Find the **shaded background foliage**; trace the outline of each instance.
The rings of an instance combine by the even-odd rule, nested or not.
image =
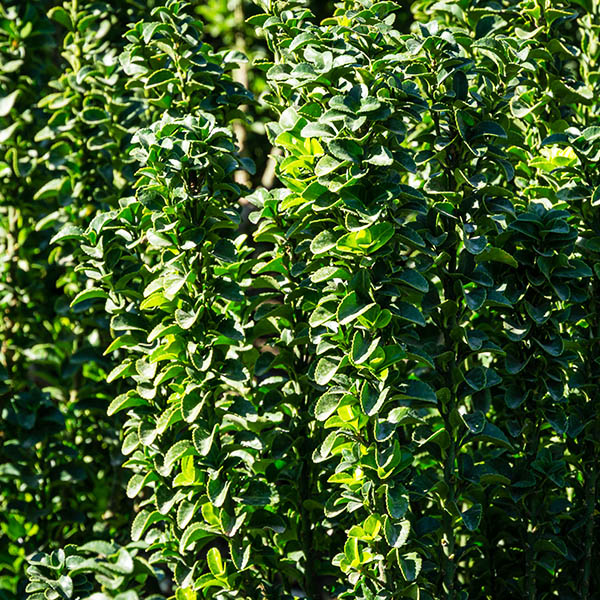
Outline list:
[[[112,537],[127,520],[122,477],[118,469],[121,462],[117,421],[106,419],[106,402],[113,392],[102,382],[111,363],[102,356],[106,338],[106,320],[101,314],[91,315],[86,311],[70,312],[68,296],[80,287],[68,256],[60,256],[49,242],[61,222],[86,223],[90,213],[104,207],[102,175],[84,154],[90,131],[80,114],[87,90],[74,80],[81,66],[77,57],[85,48],[94,64],[100,55],[109,56],[109,42],[105,37],[116,21],[101,3],[82,15],[87,18],[87,28],[62,42],[45,12],[52,3],[17,3],[3,6],[3,70],[6,94],[2,194],[3,273],[2,282],[2,365],[5,370],[2,403],[2,594],[23,594],[23,558],[33,551],[86,540],[92,535]],[[57,59],[71,61],[61,72]]]
[[[67,598],[235,598],[595,598],[599,589],[597,532],[599,319],[597,305],[600,241],[598,2],[489,1],[343,2],[212,0],[205,2],[6,2],[0,9],[0,308],[0,482],[0,594],[4,597]]]

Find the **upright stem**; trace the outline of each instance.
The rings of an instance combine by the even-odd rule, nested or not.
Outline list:
[[[300,491],[301,501],[300,511],[301,525],[301,540],[304,556],[305,563],[304,582],[304,589],[309,598],[316,598],[316,587],[314,568],[314,563],[313,540],[310,515],[304,506],[304,501],[310,497],[311,484],[310,459],[311,453],[303,455],[309,459],[304,461],[301,471]]]
[[[456,407],[456,390],[459,382],[452,381],[451,397],[447,406],[443,407],[440,412],[444,423],[444,427],[449,437],[450,441],[444,465],[444,480],[448,490],[443,512],[443,525],[445,542],[444,549],[444,574],[443,585],[446,596],[444,600],[455,600],[455,587],[456,565],[455,559],[456,545],[454,522],[453,516],[457,500],[456,487],[455,467],[457,451],[457,442],[454,429],[450,420],[450,416]],[[452,378],[460,361],[460,351],[458,342],[453,341],[451,347],[455,358],[450,363],[450,371],[448,375]],[[456,296],[451,277],[446,277],[443,283],[445,299],[456,301]],[[456,251],[450,248],[450,258],[447,269],[450,274],[456,270]],[[456,328],[458,324],[458,317],[454,314],[447,325],[448,333]],[[448,219],[443,219],[445,231],[454,232],[455,225]],[[455,233],[447,238],[450,245],[455,245]],[[451,185],[450,179],[447,185]]]
[[[444,479],[448,488],[448,493],[444,512],[443,521],[446,542],[445,549],[444,582],[444,590],[446,594],[446,600],[454,600],[456,563],[455,562],[455,536],[452,512],[448,509],[453,506],[456,500],[454,486],[454,475],[456,455],[456,446],[454,438],[451,438],[444,467]],[[452,432],[452,428],[449,419],[449,415],[453,408],[454,404],[453,400],[448,412],[443,414],[446,431]]]
[[[593,443],[589,443],[588,447],[593,458],[589,468],[585,483],[585,517],[586,527],[585,532],[583,576],[582,580],[581,595],[582,600],[588,600],[591,598],[590,593],[590,582],[592,570],[594,539],[594,531],[595,527],[594,510],[596,501],[598,473],[596,455],[595,449]]]
[[[9,265],[8,270],[5,275],[4,283],[12,286],[16,296],[16,290],[15,286],[17,281],[16,277],[18,258],[18,234],[20,213],[17,208],[9,205],[7,208],[7,213],[8,227],[6,233],[7,244],[6,251]],[[10,333],[15,325],[10,315],[10,309],[7,309],[3,318],[2,331],[9,333],[2,336],[2,343],[0,349],[0,365],[2,363],[11,377],[13,364],[12,357],[14,353],[11,349],[8,341],[11,337]],[[15,297],[7,303],[12,307],[17,305],[18,301]]]
[[[585,521],[586,525],[584,543],[584,561],[582,571],[581,596],[582,600],[590,600],[590,585],[593,561],[594,538],[595,532],[595,519],[594,512],[597,494],[598,464],[597,444],[590,440],[585,445],[585,456],[591,458],[585,478]],[[598,355],[597,342],[600,338],[600,325],[597,319],[596,295],[598,291],[598,287],[594,281],[591,287],[591,297],[589,314],[591,318],[596,320],[595,326],[590,327],[590,355],[587,362],[587,378],[590,383],[595,379],[592,367],[594,359]],[[599,428],[598,423],[598,416],[592,425],[592,439],[598,439]]]
[[[536,586],[537,588],[535,558],[536,552],[534,548],[537,535],[536,529],[537,525],[537,517],[534,503],[530,512],[528,509],[524,498],[524,509],[527,519],[527,523],[531,524],[531,530],[527,530],[527,540],[525,562],[525,571],[526,592],[528,600],[536,600]],[[539,450],[540,430],[540,421],[536,423],[534,434],[531,440],[526,446],[527,464],[527,469],[531,468],[531,464],[537,455]],[[535,420],[535,412],[533,417]]]
[[[234,11],[235,22],[237,29],[235,36],[235,43],[236,49],[246,55],[246,42],[243,30],[245,18],[243,4],[243,0],[237,0]],[[244,154],[247,146],[247,133],[245,124],[241,121],[237,120],[233,122],[233,128],[240,154]],[[232,76],[234,81],[241,84],[247,89],[249,85],[248,70],[247,63],[242,63],[240,67],[232,72]],[[241,169],[235,172],[234,177],[236,182],[247,187],[251,186],[250,178],[247,172]],[[239,110],[247,111],[247,105],[242,105]],[[244,198],[239,201],[243,205],[248,204]]]
[[[536,594],[535,559],[534,540],[534,531],[528,532],[528,540],[526,556],[526,591],[528,600],[536,600]]]
[[[496,575],[495,556],[496,545],[493,543],[494,536],[489,520],[485,520],[485,525],[486,539],[488,546],[487,550],[488,554],[488,560],[490,577],[489,586],[490,600],[497,600],[497,588],[496,583],[497,579]],[[490,493],[486,491],[485,494],[486,506],[490,505]]]
[[[267,189],[271,189],[274,185],[276,174],[276,164],[277,166],[276,157],[283,155],[280,147],[273,147],[270,153],[263,173],[261,179],[260,185]]]

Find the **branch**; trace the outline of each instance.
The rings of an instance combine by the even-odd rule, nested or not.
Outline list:
[[[244,17],[243,0],[237,0],[234,11],[235,22],[237,29],[235,36],[235,43],[236,49],[246,55],[246,43],[243,31]],[[241,155],[246,155],[247,135],[246,124],[242,121],[235,121],[233,124],[233,130],[236,137],[238,147]],[[233,81],[242,84],[247,90],[249,85],[248,68],[248,62],[241,64],[238,69],[232,72]],[[240,170],[235,171],[234,178],[235,182],[246,187],[251,187],[250,175],[244,170]],[[241,105],[239,110],[246,112],[248,107],[245,105]],[[246,203],[244,199],[239,201],[243,204]]]

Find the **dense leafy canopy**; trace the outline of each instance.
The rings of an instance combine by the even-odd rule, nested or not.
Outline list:
[[[171,597],[177,600],[274,599],[592,599],[600,588],[597,516],[599,455],[600,275],[600,70],[600,6],[597,0],[527,0],[438,2],[241,0],[123,2],[12,0],[0,8],[0,598],[124,600]]]

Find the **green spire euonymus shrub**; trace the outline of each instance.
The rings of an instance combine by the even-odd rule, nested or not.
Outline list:
[[[599,10],[598,1],[343,1],[334,5],[299,0],[212,1],[202,5],[170,0],[148,4],[70,1],[2,10],[0,168],[2,279],[2,466],[2,598],[23,595],[23,559],[28,556],[28,592],[38,599],[137,599],[163,594],[179,599],[414,599],[595,598],[600,587],[597,515],[600,421],[598,416],[600,203]],[[266,159],[276,160],[274,185]]]
[[[2,180],[0,186],[2,270],[0,306],[2,310],[0,363],[1,381],[0,521],[1,597],[23,596],[24,557],[36,551],[87,540],[91,536],[119,537],[113,525],[128,523],[121,500],[124,496],[116,422],[107,418],[105,407],[115,393],[102,382],[111,366],[101,355],[106,343],[106,317],[100,313],[95,321],[85,313],[71,314],[63,290],[73,294],[73,264],[51,247],[50,238],[65,221],[72,226],[84,222],[98,191],[88,184],[100,165],[79,160],[89,132],[78,125],[83,89],[79,58],[95,63],[94,49],[107,50],[106,34],[118,22],[95,4],[93,13],[76,11],[76,3],[65,3],[72,15],[57,7],[48,14],[69,29],[85,20],[86,27],[65,37],[63,57],[69,66],[64,69],[52,38],[60,34],[44,14],[51,2],[15,3],[2,6]],[[89,65],[82,74],[90,75]]]
[[[282,56],[269,72],[275,94],[269,100],[276,106],[288,106],[271,132],[290,155],[279,164],[279,177],[287,187],[277,204],[282,222],[267,224],[269,201],[259,197],[264,208],[256,239],[277,224],[291,243],[301,278],[288,287],[290,294],[317,297],[315,304],[304,303],[315,353],[312,381],[322,387],[312,403],[316,421],[325,421],[320,458],[337,454],[339,463],[328,482],[342,483],[342,490],[331,492],[329,513],[353,512],[360,526],[350,527],[339,566],[366,587],[410,594],[429,589],[432,596],[456,597],[465,588],[491,590],[495,593],[535,593],[537,560],[556,569],[553,553],[568,553],[556,527],[539,527],[529,536],[526,525],[567,500],[558,490],[565,466],[555,435],[567,432],[556,420],[568,366],[579,361],[575,354],[566,362],[560,325],[570,317],[563,309],[552,321],[543,306],[585,298],[582,282],[592,274],[587,266],[572,255],[576,232],[566,221],[570,213],[520,199],[512,156],[527,144],[517,121],[507,119],[505,98],[528,72],[517,60],[521,45],[459,37],[460,30],[445,29],[436,20],[420,28],[418,38],[401,38],[376,11],[391,10],[389,3],[369,11],[340,13],[335,26],[300,33],[291,13],[281,12],[265,23],[273,34],[272,48]],[[346,31],[347,39],[321,41],[320,35]],[[399,482],[402,511],[389,507]],[[548,440],[541,448],[538,430],[545,422]],[[531,395],[531,416],[521,404]],[[553,585],[540,573],[539,587]],[[353,59],[336,63],[336,52]],[[483,51],[497,43],[492,58]],[[557,474],[545,478],[549,463]],[[505,532],[501,516],[509,517]],[[311,151],[304,139],[313,138]]]
[[[256,520],[259,531],[269,524],[268,514],[261,514],[262,496],[270,492],[266,484],[253,480],[251,467],[260,448],[259,438],[239,424],[252,423],[258,432],[273,421],[264,415],[260,420],[248,397],[250,376],[247,365],[258,353],[246,340],[247,303],[243,288],[248,286],[249,252],[243,237],[235,233],[241,221],[236,207],[241,191],[232,176],[237,169],[252,167],[235,153],[231,130],[218,125],[244,116],[236,107],[248,100],[247,92],[228,75],[240,58],[234,51],[215,53],[200,41],[200,29],[183,4],[171,1],[151,12],[156,21],[140,22],[126,34],[130,42],[120,59],[131,89],[143,88],[148,106],[161,109],[162,117],[134,135],[132,155],[139,163],[136,196],[122,199],[119,208],[94,218],[84,239],[83,249],[90,258],[82,267],[95,284],[79,297],[105,297],[113,331],[118,335],[108,351],[118,351],[123,357],[107,379],[131,376],[136,385],[112,401],[109,415],[136,406],[125,426],[123,450],[134,473],[127,487],[128,496],[141,499],[141,508],[132,524],[132,539],[147,539],[152,563],[168,563],[183,597],[197,588],[233,590],[244,580],[249,557],[244,538],[246,521]],[[241,493],[249,498],[242,506],[235,500]]]

